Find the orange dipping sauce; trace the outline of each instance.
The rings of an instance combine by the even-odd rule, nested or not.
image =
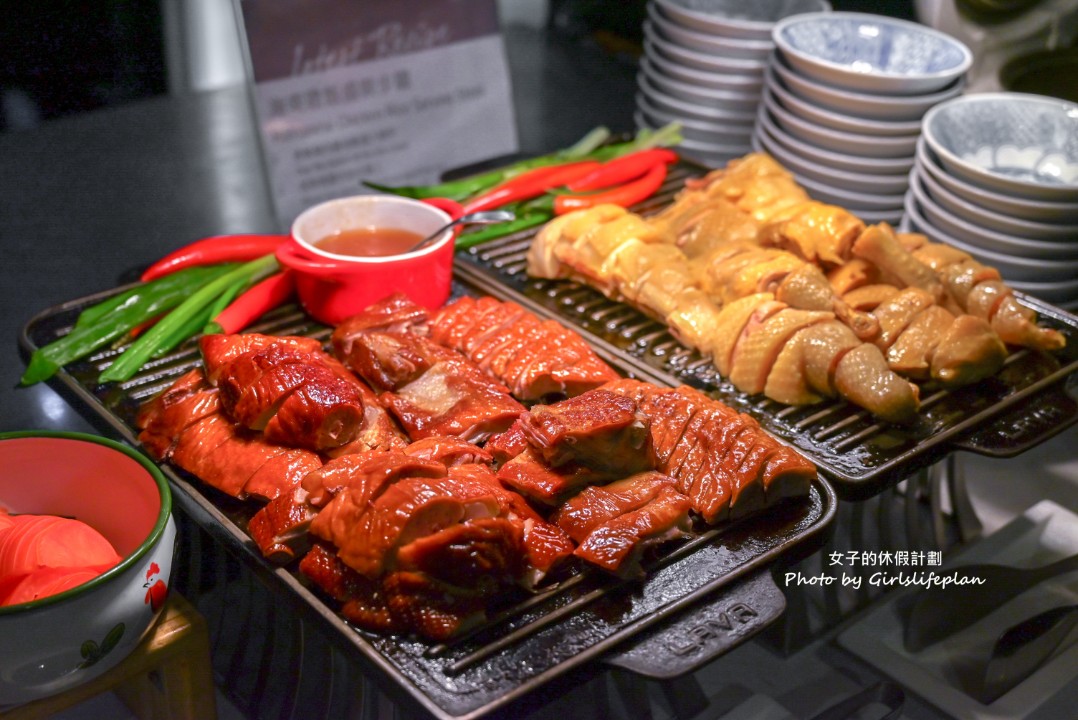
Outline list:
[[[329,253],[360,257],[391,256],[403,254],[425,237],[415,232],[392,228],[359,228],[343,230],[325,237],[314,243],[319,249]]]

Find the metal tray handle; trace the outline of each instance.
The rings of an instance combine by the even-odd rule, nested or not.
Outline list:
[[[697,670],[767,627],[781,616],[786,606],[785,597],[776,585],[769,570],[763,569],[728,589],[717,600],[705,601],[680,613],[621,646],[603,658],[603,662],[644,677],[656,680],[671,680]]]
[[[985,456],[1002,458],[1013,457],[1041,443],[1078,423],[1078,400],[1074,399],[1078,391],[1078,376],[1072,375],[1065,380],[1033,395],[1001,415],[952,441],[953,448]]]

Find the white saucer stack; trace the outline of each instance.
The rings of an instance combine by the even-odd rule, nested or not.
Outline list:
[[[903,227],[967,252],[981,262],[995,267],[1013,288],[1072,311],[1078,309],[1078,104],[1037,95],[1013,93],[970,94],[939,105],[926,114],[907,193]]]
[[[648,5],[648,17],[644,26],[644,54],[640,63],[635,119],[638,128],[657,128],[674,121],[681,123],[684,140],[679,149],[685,156],[715,168],[751,151],[752,135],[768,62],[774,47],[771,32],[776,22],[789,14],[827,10],[830,6],[827,0],[758,0],[752,3],[741,0],[655,0]]]
[[[872,14],[839,12],[801,14],[778,22],[772,31],[776,50],[765,73],[761,104],[753,137],[753,149],[767,152],[786,167],[815,199],[841,206],[868,222],[900,223],[923,116],[934,105],[960,94],[972,58],[967,47],[950,36],[912,22]]]

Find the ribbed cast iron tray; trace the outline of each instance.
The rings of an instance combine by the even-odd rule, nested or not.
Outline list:
[[[458,274],[471,280],[491,285],[504,298],[553,313],[637,372],[647,372],[664,384],[689,384],[758,419],[769,431],[801,450],[833,481],[840,498],[864,499],[959,450],[1000,457],[1013,456],[1049,438],[1078,421],[1078,316],[1019,293],[1020,301],[1037,311],[1043,324],[1060,330],[1068,340],[1065,349],[1052,355],[1024,350],[1013,353],[996,377],[953,391],[922,389],[922,410],[917,422],[905,428],[875,421],[867,412],[841,401],[796,408],[742,393],[721,377],[708,359],[677,341],[663,324],[588,287],[572,281],[535,279],[526,274],[526,252],[536,231],[530,230],[511,235],[458,254]],[[658,194],[633,210],[646,215],[668,204],[687,178],[702,174],[704,168],[683,162],[672,171]]]
[[[381,683],[386,692],[416,705],[438,718],[474,718],[496,712],[515,718],[542,693],[535,692],[572,670],[594,669],[596,660],[656,679],[677,677],[693,670],[756,634],[782,614],[786,603],[768,571],[778,561],[796,561],[822,544],[835,514],[836,497],[828,481],[817,478],[808,498],[710,531],[668,551],[650,567],[645,581],[621,584],[596,572],[580,572],[544,596],[522,600],[478,634],[446,646],[364,632],[349,625],[329,602],[292,567],[278,568],[265,562],[244,529],[257,507],[228,497],[167,464],[162,467],[171,482],[178,506],[228,550],[238,555],[282,600]],[[114,348],[64,369],[51,383],[78,407],[137,446],[134,419],[138,406],[200,362],[196,347],[191,343],[168,356],[151,362],[127,383],[98,386],[94,378],[120,351]],[[80,310],[123,289],[75,300],[39,313],[25,326],[20,347],[27,354],[69,331]],[[249,331],[327,337],[329,332],[291,306],[270,314]],[[626,375],[662,382],[624,354],[599,345],[597,352]],[[458,277],[454,294],[505,294],[496,282]]]

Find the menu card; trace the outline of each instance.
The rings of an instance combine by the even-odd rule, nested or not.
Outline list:
[[[388,185],[431,183],[445,170],[516,152],[518,143],[508,66],[498,23],[496,0],[240,0],[241,20],[249,57],[254,102],[267,169],[282,228],[309,206],[331,198],[374,192],[361,184],[364,179]]]

